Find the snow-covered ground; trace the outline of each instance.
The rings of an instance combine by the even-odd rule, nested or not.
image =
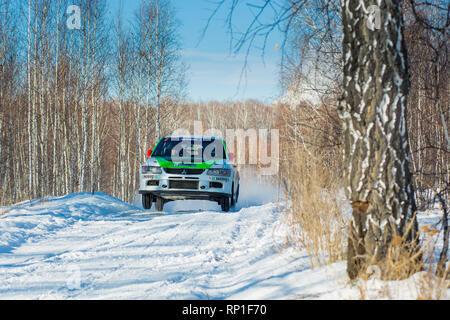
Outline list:
[[[413,299],[419,296],[425,273],[400,282],[385,282],[374,280],[351,285],[347,281],[344,262],[312,270],[306,253],[286,246],[287,227],[284,223],[283,202],[279,200],[279,193],[269,186],[247,185],[238,206],[233,212],[225,213],[214,203],[193,201],[177,201],[166,205],[164,214],[142,210],[138,198],[132,206],[104,193],[82,193],[50,198],[43,201],[24,202],[3,210],[4,214],[0,219],[0,299],[347,299],[374,298]],[[434,219],[427,216],[427,223]]]

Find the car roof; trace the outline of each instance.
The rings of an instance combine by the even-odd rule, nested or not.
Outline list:
[[[223,140],[223,138],[219,137],[210,136],[194,135],[168,135],[163,137],[162,138],[162,139],[166,138],[175,139],[182,139],[180,140],[187,139],[192,139],[210,140]]]

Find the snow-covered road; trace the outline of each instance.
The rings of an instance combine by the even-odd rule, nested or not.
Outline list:
[[[176,201],[167,205],[163,214],[144,210],[136,203],[131,205],[103,193],[82,193],[50,198],[44,201],[24,202],[8,208],[0,219],[0,299],[296,299],[300,298],[319,299],[361,299],[361,288],[357,286],[350,287],[345,274],[345,262],[340,262],[324,268],[311,269],[309,260],[305,252],[286,245],[287,227],[284,220],[283,202],[277,201],[273,190],[249,189],[233,212],[223,213],[215,203],[190,201]],[[395,285],[390,290],[394,298],[408,299],[418,297],[409,282],[404,285]],[[380,292],[386,292],[386,282],[374,282],[373,297],[378,298]]]
[[[82,193],[50,198],[44,201],[23,202],[8,209],[0,219],[0,299],[224,299],[228,298],[241,299],[280,299],[294,297],[299,285],[293,285],[290,276],[309,267],[307,256],[285,247],[286,235],[281,202],[274,201],[273,190],[267,190],[272,196],[254,188],[247,188],[235,210],[224,214],[215,203],[198,201],[177,201],[167,204],[163,214],[144,210],[139,207],[139,200],[132,206],[104,193]]]

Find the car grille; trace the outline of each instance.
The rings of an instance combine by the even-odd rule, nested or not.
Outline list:
[[[179,168],[164,168],[165,172],[169,174],[173,174],[192,175],[198,175],[203,173],[205,169],[193,169],[187,168],[189,169]]]
[[[159,180],[148,180],[147,182],[147,186],[159,186]]]
[[[169,188],[172,189],[198,189],[199,182],[197,181],[179,180],[169,180]]]
[[[219,182],[210,182],[209,184],[210,188],[222,188],[223,186],[223,184]]]

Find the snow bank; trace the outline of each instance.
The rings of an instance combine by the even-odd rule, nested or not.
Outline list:
[[[0,219],[0,253],[6,253],[11,251],[25,242],[31,239],[35,240],[41,237],[47,236],[56,232],[60,229],[69,227],[78,221],[85,220],[102,220],[104,216],[122,215],[137,208],[104,193],[96,193],[94,197],[89,193],[80,193],[59,197],[48,197],[44,200],[25,201],[15,205],[5,210],[2,219]]]

